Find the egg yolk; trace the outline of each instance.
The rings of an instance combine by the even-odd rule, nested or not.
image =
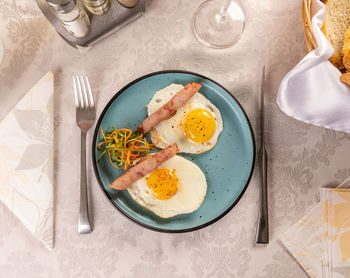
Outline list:
[[[183,126],[186,137],[192,141],[202,143],[208,141],[214,134],[216,127],[216,123],[214,118],[212,114],[208,110],[204,109],[195,109],[188,113],[184,121]]]
[[[147,180],[147,185],[151,192],[154,197],[160,200],[166,200],[174,196],[176,193],[178,189],[178,178],[174,172],[174,170],[164,169],[157,169],[150,174]]]

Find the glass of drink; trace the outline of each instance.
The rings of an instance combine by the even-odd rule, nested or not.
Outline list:
[[[239,40],[244,29],[245,21],[245,17],[242,9],[234,0],[207,0],[200,5],[194,14],[193,23],[193,30],[198,40],[205,45],[212,48],[226,48],[233,45]]]

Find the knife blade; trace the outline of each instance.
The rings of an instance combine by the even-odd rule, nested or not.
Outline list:
[[[265,146],[265,106],[264,102],[265,86],[265,82],[266,78],[265,73],[265,66],[263,66],[262,75],[261,85],[260,106],[260,139],[259,162],[259,183],[260,187],[259,202],[259,213],[257,230],[256,237],[256,243],[261,244],[269,244],[269,234],[268,211],[268,205],[267,182],[267,154]]]

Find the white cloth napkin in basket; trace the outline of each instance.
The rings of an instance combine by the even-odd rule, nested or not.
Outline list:
[[[277,97],[277,103],[281,110],[291,117],[304,122],[323,127],[345,132],[350,133],[350,87],[340,82],[340,71],[331,64],[328,60],[333,54],[334,50],[320,29],[323,24],[326,11],[325,5],[320,0],[313,0],[311,13],[312,17],[312,25],[314,34],[318,47],[309,53],[285,76],[280,85]]]

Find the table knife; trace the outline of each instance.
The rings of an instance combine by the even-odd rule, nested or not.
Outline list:
[[[259,214],[257,230],[256,237],[256,243],[261,244],[269,244],[269,235],[268,212],[268,206],[267,183],[267,154],[265,146],[265,122],[264,124],[265,118],[264,98],[265,84],[266,79],[265,74],[265,67],[264,65],[262,73],[261,87],[260,104],[260,139],[259,162],[259,183],[260,187],[259,210]]]

